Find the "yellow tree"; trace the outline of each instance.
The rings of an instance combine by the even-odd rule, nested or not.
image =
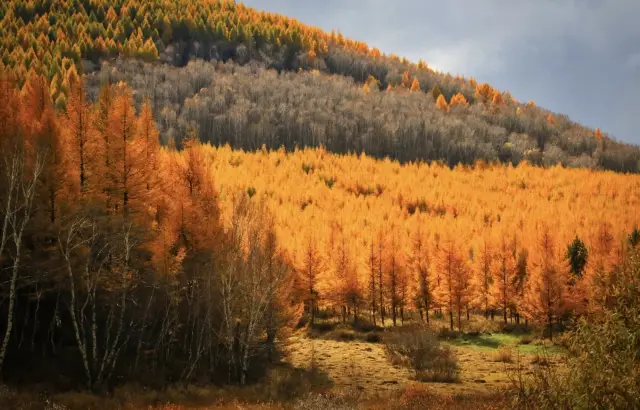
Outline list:
[[[441,94],[437,99],[436,103],[436,107],[441,110],[445,112],[447,112],[449,107],[444,95]]]
[[[465,97],[460,93],[456,93],[451,99],[450,103],[450,107],[454,107],[456,105],[466,106],[469,104],[468,103]]]
[[[511,245],[508,240],[505,231],[500,236],[498,246],[496,250],[495,259],[493,266],[493,275],[494,285],[492,294],[494,302],[502,309],[504,322],[507,323],[507,309],[512,305],[515,300],[516,292],[515,285],[515,270],[516,260]]]
[[[375,242],[372,233],[368,246],[368,256],[366,262],[366,266],[368,273],[368,287],[369,307],[371,311],[371,318],[374,325],[376,325],[376,320],[377,304],[376,304],[378,289],[376,285],[378,284],[377,275],[378,259]]]
[[[69,173],[72,175],[73,187],[81,193],[87,192],[90,184],[96,182],[89,180],[98,175],[92,174],[93,158],[95,154],[100,148],[96,140],[96,134],[93,124],[93,113],[90,105],[86,100],[82,80],[77,80],[72,87],[68,98],[67,109],[62,121],[63,125],[62,130],[67,160],[71,168]]]
[[[117,86],[116,93],[109,116],[109,130],[113,140],[109,147],[109,154],[110,162],[106,171],[107,175],[108,206],[117,212],[121,212],[125,215],[129,214],[131,195],[139,195],[139,185],[144,183],[140,178],[139,170],[137,165],[142,161],[140,145],[133,143],[137,133],[136,128],[137,123],[133,103],[131,89],[122,83]]]
[[[414,281],[416,288],[414,292],[415,296],[415,305],[417,306],[422,318],[423,308],[428,326],[430,320],[429,315],[432,302],[433,286],[430,269],[430,255],[427,243],[423,235],[421,227],[421,221],[418,221],[418,225],[413,235],[410,260],[412,270],[415,276]]]
[[[410,91],[414,92],[418,92],[421,91],[420,84],[417,78],[414,77],[413,81],[411,82]]]
[[[485,318],[489,317],[490,310],[493,305],[493,296],[492,291],[494,280],[492,273],[494,258],[492,244],[488,236],[484,235],[478,242],[478,245],[474,254],[474,261],[475,273],[474,278],[476,293],[476,300],[475,305],[479,306],[484,312]]]
[[[569,280],[569,267],[561,252],[557,249],[548,227],[544,225],[541,229],[536,249],[533,253],[532,270],[525,295],[524,311],[535,322],[546,322],[549,327],[549,337],[553,339],[553,323],[565,312],[567,291],[567,287]]]
[[[317,309],[317,301],[319,297],[319,293],[317,284],[322,268],[322,260],[317,245],[317,240],[311,228],[307,233],[306,244],[303,250],[302,265],[300,271],[305,290],[305,303],[310,315],[310,323],[313,325]]]
[[[454,330],[454,313],[462,301],[457,298],[461,297],[462,289],[460,279],[465,275],[459,271],[464,270],[463,261],[459,254],[458,246],[453,239],[448,239],[441,247],[440,255],[438,255],[437,266],[441,276],[441,279],[438,290],[439,299],[446,305],[450,320],[450,329]],[[458,317],[460,313],[458,309]]]
[[[504,104],[504,101],[501,93],[497,91],[494,91],[492,98],[492,105],[497,106],[499,106]]]

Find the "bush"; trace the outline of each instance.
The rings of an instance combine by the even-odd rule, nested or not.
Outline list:
[[[392,333],[385,337],[386,349],[391,358],[392,362],[401,363],[415,371],[415,378],[420,381],[455,382],[459,380],[459,369],[455,352],[447,346],[441,346],[436,335],[426,329],[414,328],[406,331]]]
[[[369,343],[380,343],[382,340],[382,338],[380,334],[376,332],[369,332],[371,333],[367,333],[365,337],[365,341]]]
[[[640,407],[640,250],[631,250],[621,267],[594,279],[600,296],[597,300],[599,304],[590,316],[579,319],[574,328],[565,335],[566,345],[570,351],[566,359],[566,371],[559,372],[552,366],[536,366],[531,380],[518,384],[518,402],[523,407],[541,409],[572,408],[581,409],[594,408],[631,409]]]
[[[528,345],[532,343],[533,341],[533,339],[529,336],[525,336],[521,338],[519,342],[520,345]]]
[[[459,338],[461,335],[460,331],[451,330],[447,327],[443,326],[444,327],[441,327],[438,333],[438,338],[444,340],[450,340]]]
[[[500,331],[503,333],[514,334],[527,334],[531,332],[531,331],[530,327],[524,324],[503,323],[502,322]]]
[[[381,330],[380,326],[375,325],[371,322],[369,320],[360,318],[356,321],[354,321],[353,325],[353,329],[357,331],[364,332],[370,332],[376,330]]]
[[[549,364],[550,364],[546,356],[541,355],[537,354],[532,358],[531,363],[531,364],[541,366],[549,366]]]
[[[501,346],[496,353],[494,357],[494,360],[498,362],[508,363],[512,363],[513,361],[513,350],[511,347],[507,346]]]

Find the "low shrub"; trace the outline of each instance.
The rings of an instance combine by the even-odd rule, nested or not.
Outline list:
[[[443,325],[438,332],[438,338],[442,340],[450,340],[459,338],[461,336],[461,332],[453,330],[451,330],[447,327]]]
[[[414,328],[404,331],[391,333],[385,337],[385,344],[388,353],[394,363],[400,363],[414,370],[416,379],[420,381],[451,382],[459,381],[459,371],[457,359],[454,351],[447,346],[442,346],[434,333],[422,328]]]
[[[354,330],[362,332],[369,332],[374,331],[381,330],[380,326],[374,325],[371,321],[364,319],[359,318],[356,322],[355,320],[352,326]]]
[[[382,340],[382,338],[380,334],[376,332],[368,332],[365,337],[365,341],[369,343],[380,343]]]
[[[522,323],[518,324],[510,323],[503,323],[502,322],[500,331],[503,333],[514,334],[518,335],[523,334],[527,334],[531,333],[531,328],[527,325]]]
[[[519,342],[520,345],[528,345],[532,343],[533,341],[533,339],[529,336],[525,336],[521,338]]]
[[[550,364],[548,358],[543,355],[536,354],[533,358],[532,357],[531,364],[532,364],[540,366],[549,366]]]
[[[507,346],[501,346],[497,351],[494,356],[494,359],[496,362],[511,363],[513,362],[513,356],[514,356],[512,347]]]

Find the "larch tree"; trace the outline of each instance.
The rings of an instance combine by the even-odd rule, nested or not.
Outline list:
[[[379,227],[378,233],[376,251],[377,257],[377,261],[378,289],[378,300],[380,315],[381,322],[381,326],[385,327],[385,299],[386,293],[384,289],[384,259],[386,255],[384,241],[385,235],[383,230]]]
[[[368,273],[368,289],[369,307],[371,311],[371,318],[374,325],[376,325],[377,303],[378,287],[377,289],[378,278],[377,269],[378,263],[375,242],[372,234],[368,246],[368,254],[366,262],[366,266]]]
[[[447,112],[449,107],[445,97],[441,94],[437,99],[436,104],[437,108],[445,112]]]
[[[123,84],[118,84],[112,108],[109,115],[109,129],[114,141],[109,146],[110,152],[109,156],[110,162],[106,172],[109,197],[109,208],[126,216],[130,213],[130,200],[139,194],[140,185],[145,183],[141,179],[139,166],[145,158],[139,158],[143,153],[139,144],[135,141],[137,133],[137,120],[133,104],[132,91],[129,87]]]
[[[415,298],[415,305],[417,306],[422,318],[423,310],[427,325],[429,325],[430,319],[430,309],[432,304],[433,292],[434,292],[430,269],[430,254],[428,244],[425,239],[421,230],[420,221],[418,227],[413,235],[410,259],[411,268],[415,276],[414,283],[416,283]]]
[[[476,292],[476,305],[483,310],[485,318],[489,317],[491,309],[493,305],[493,288],[494,278],[492,273],[494,261],[493,248],[491,240],[485,235],[479,242],[478,247],[475,253],[474,263],[475,271],[474,279]]]
[[[305,291],[305,300],[306,308],[310,314],[310,322],[313,326],[315,320],[315,316],[317,312],[319,295],[318,284],[318,280],[321,273],[322,265],[322,261],[320,253],[318,249],[316,237],[310,229],[306,237],[305,246],[303,250],[302,263],[300,271],[301,277]]]
[[[474,292],[472,278],[472,272],[466,258],[459,256],[456,262],[456,268],[454,271],[454,283],[452,288],[455,310],[456,308],[458,329],[462,330],[462,314],[464,310],[467,316],[467,320],[469,320],[470,312],[469,305]]]
[[[463,275],[458,271],[463,269],[463,263],[458,250],[457,245],[453,239],[448,239],[442,244],[440,253],[438,256],[437,267],[440,272],[441,278],[440,285],[438,290],[439,298],[446,306],[450,321],[450,329],[454,330],[454,314],[460,302],[456,297],[461,296],[461,284],[459,280]]]
[[[544,226],[541,230],[535,252],[533,253],[532,272],[528,285],[525,297],[525,309],[529,317],[535,322],[547,323],[549,330],[549,337],[553,340],[553,324],[565,312],[566,304],[568,276],[569,269],[561,252],[557,249],[548,227]]]
[[[417,78],[414,77],[410,87],[410,91],[414,92],[418,92],[421,91],[420,84]]]
[[[402,285],[403,267],[400,253],[401,251],[401,247],[396,226],[392,226],[391,231],[391,240],[389,245],[388,258],[388,282],[389,296],[392,322],[394,327],[397,325],[397,318],[402,301]]]
[[[79,192],[81,195],[89,191],[90,185],[94,183],[92,172],[93,158],[95,153],[99,151],[100,147],[96,142],[96,133],[93,124],[93,110],[86,98],[83,82],[81,80],[74,83],[69,94],[66,111],[64,118],[62,130],[65,144],[65,150],[67,154],[67,161],[71,167],[70,172],[75,180],[72,188],[74,192]]]
[[[515,300],[516,292],[515,286],[516,262],[512,249],[506,235],[500,235],[499,243],[496,249],[495,259],[492,272],[494,284],[492,295],[495,302],[502,309],[504,322],[507,323],[507,313],[508,309]]]

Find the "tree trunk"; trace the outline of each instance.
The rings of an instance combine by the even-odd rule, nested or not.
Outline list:
[[[507,313],[507,309],[506,304],[507,303],[503,304],[503,315],[504,323],[507,324],[508,322]]]
[[[4,361],[13,326],[16,292],[16,285],[18,274],[20,251],[20,245],[18,242],[15,256],[10,283],[9,297],[9,301],[7,315],[7,326],[0,351],[0,370],[1,372]]]
[[[310,324],[313,325],[315,320],[315,304],[313,298],[310,301],[310,305],[311,305],[310,309],[311,313]]]
[[[453,311],[450,310],[449,312],[450,316],[450,330],[453,331],[454,329],[454,322]]]

